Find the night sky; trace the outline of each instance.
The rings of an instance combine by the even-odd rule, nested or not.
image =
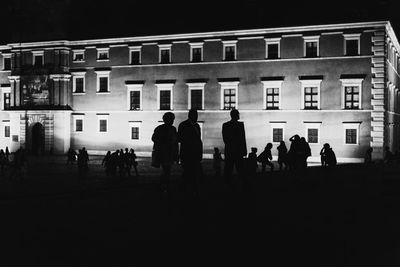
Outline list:
[[[333,1],[314,0],[304,1],[271,1],[267,0],[227,1],[208,0],[188,1],[126,1],[118,0],[106,1],[70,0],[11,0],[6,3],[2,4],[3,16],[2,20],[10,22],[3,25],[1,43],[66,39],[72,40],[102,38],[137,36],[212,31],[249,29],[288,26],[294,26],[384,20],[390,20],[400,38],[400,4],[398,0],[354,1],[337,0]]]

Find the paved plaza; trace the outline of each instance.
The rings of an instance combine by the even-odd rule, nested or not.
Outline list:
[[[55,156],[29,157],[24,179],[20,181],[8,180],[4,176],[0,178],[1,240],[4,247],[0,266],[93,266],[84,262],[97,262],[110,266],[132,266],[124,264],[125,260],[134,262],[135,258],[150,254],[149,262],[161,256],[160,251],[168,252],[166,261],[171,262],[193,253],[196,260],[207,259],[214,254],[227,263],[242,259],[247,265],[252,260],[259,259],[274,266],[287,266],[295,264],[321,266],[400,266],[400,211],[399,206],[400,194],[399,165],[374,164],[368,167],[360,164],[339,165],[336,169],[330,170],[315,166],[303,173],[281,172],[258,174],[250,179],[250,185],[245,188],[237,178],[231,187],[224,184],[221,178],[213,177],[212,162],[206,160],[203,164],[205,176],[200,185],[200,197],[193,197],[189,190],[180,190],[179,186],[181,170],[179,166],[174,167],[170,195],[160,194],[158,176],[159,169],[152,168],[148,158],[139,158],[140,178],[106,179],[104,170],[100,165],[102,157],[91,156],[89,177],[83,181],[77,180],[77,166],[65,166],[65,157]],[[16,265],[1,264],[9,262],[20,263]]]

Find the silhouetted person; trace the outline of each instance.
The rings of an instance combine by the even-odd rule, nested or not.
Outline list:
[[[66,165],[70,165],[69,164],[73,165],[76,160],[77,155],[75,151],[76,150],[74,150],[71,148],[70,147],[67,153],[67,160]]]
[[[192,186],[193,194],[199,195],[198,188],[199,178],[202,174],[202,168],[201,164],[203,153],[203,144],[201,138],[201,133],[199,124],[197,123],[198,115],[197,110],[191,109],[188,113],[188,119],[180,123],[178,129],[178,140],[180,144],[180,152],[179,156],[181,164],[183,168],[183,187],[189,184]]]
[[[9,162],[9,158],[10,154],[8,147],[9,146],[6,146],[5,153],[7,164]]]
[[[258,166],[257,159],[257,151],[258,151],[256,147],[252,147],[251,150],[251,151],[248,155],[247,164],[248,164],[247,168],[250,176],[254,178],[256,174]]]
[[[247,182],[244,172],[244,164],[243,159],[247,154],[246,138],[245,134],[244,123],[238,121],[240,117],[239,115],[239,111],[235,109],[230,111],[231,120],[223,124],[222,131],[223,140],[225,144],[225,166],[224,171],[225,181],[229,184],[231,184],[233,169],[235,167],[237,172],[241,178],[243,183],[246,184]]]
[[[394,159],[394,155],[393,154],[390,150],[388,146],[385,146],[384,151],[384,163],[392,163]]]
[[[326,166],[331,167],[336,166],[337,162],[335,154],[333,150],[328,143],[325,143],[320,153],[322,153],[321,156],[321,158],[323,158],[324,165],[322,166]]]
[[[78,158],[78,163],[77,161],[78,168],[78,175],[80,179],[85,179],[87,176],[88,170],[88,166],[89,156],[84,146],[80,151],[79,149]]]
[[[136,177],[138,177],[139,176],[137,166],[138,166],[138,162],[136,161],[137,157],[135,153],[134,149],[131,148],[128,155],[128,161],[131,167],[133,167],[135,172]],[[129,172],[128,175],[131,176],[130,172],[131,168],[129,168]]]
[[[301,137],[300,139],[298,155],[298,160],[300,164],[301,169],[306,169],[307,167],[307,159],[310,155],[311,157],[311,151],[310,147],[308,143],[304,137]]]
[[[214,146],[213,163],[213,168],[215,172],[215,177],[220,177],[221,175],[221,163],[223,160],[221,154],[219,150],[219,148],[215,147]]]
[[[121,149],[119,150],[118,163],[118,169],[120,178],[124,177],[125,175],[125,170],[126,172],[125,166],[125,162],[126,162],[125,158],[126,154],[125,156],[123,149]]]
[[[262,165],[262,173],[264,173],[267,165],[268,167],[269,165],[271,173],[274,169],[274,166],[272,162],[272,155],[271,150],[273,146],[272,143],[268,143],[265,148],[263,152],[259,155],[257,159]]]
[[[326,166],[326,156],[325,149],[325,145],[321,148],[320,153],[321,166]]]
[[[288,161],[289,167],[291,170],[295,170],[299,168],[299,152],[300,140],[300,136],[296,134],[289,139],[291,142],[290,148],[288,152]]]
[[[3,149],[1,149],[0,152],[0,169],[1,175],[3,178],[4,174],[4,169],[7,163],[5,153]]]
[[[171,167],[178,159],[178,138],[176,129],[173,125],[174,120],[175,116],[172,112],[168,112],[163,115],[164,124],[160,125],[156,127],[152,136],[152,140],[154,143],[153,149],[153,153],[152,166],[157,167],[161,166],[162,172],[160,179],[160,183],[162,192],[169,192],[169,184],[171,172]]]
[[[26,161],[25,152],[23,148],[19,148],[14,154],[14,156],[11,166],[12,164],[12,171],[10,176],[12,176],[9,178],[21,181],[23,178],[23,170],[22,170],[24,166]]]
[[[278,153],[278,159],[279,169],[282,170],[284,164],[285,169],[288,169],[288,161],[287,148],[284,141],[280,141],[280,145],[277,147]]]
[[[364,157],[364,163],[367,164],[371,164],[372,162],[372,155],[373,149],[374,148],[370,147],[366,150]]]
[[[112,176],[111,175],[111,159],[112,161],[111,156],[112,158],[111,153],[111,151],[108,151],[106,155],[104,157],[102,161],[102,166],[104,166],[106,175],[108,177]]]

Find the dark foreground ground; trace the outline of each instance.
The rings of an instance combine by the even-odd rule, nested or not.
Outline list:
[[[197,199],[188,192],[178,190],[180,168],[175,168],[170,196],[160,194],[158,180],[158,169],[151,168],[147,159],[141,159],[138,166],[142,176],[137,179],[107,180],[97,158],[92,158],[88,180],[78,181],[76,166],[67,167],[62,157],[30,158],[24,181],[11,181],[2,176],[0,180],[0,241],[2,245],[0,252],[0,266],[131,266],[144,258],[148,264],[158,259],[164,265],[174,265],[181,261],[187,266],[197,265],[202,260],[206,264],[253,266],[251,265],[282,266],[400,266],[400,165],[340,165],[334,170],[327,170],[316,167],[309,168],[306,173],[275,172],[257,176],[251,180],[250,187],[245,190],[237,179],[231,188],[212,175],[211,162],[205,161],[204,166],[206,176],[202,182],[200,195]]]

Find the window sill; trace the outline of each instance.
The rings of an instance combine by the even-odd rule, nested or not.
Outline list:
[[[127,111],[134,111],[132,112],[139,111],[143,111],[143,109],[130,109]]]
[[[97,62],[109,62],[109,59],[97,59]]]
[[[71,62],[75,63],[85,63],[85,61],[83,60],[75,60]]]
[[[73,92],[73,95],[78,95],[76,96],[81,95],[85,95],[86,93],[85,92],[79,93]]]
[[[344,143],[345,146],[358,146],[361,144],[356,143],[358,144],[350,144]]]
[[[101,95],[107,95],[111,93],[112,92],[96,92],[96,94]]]

